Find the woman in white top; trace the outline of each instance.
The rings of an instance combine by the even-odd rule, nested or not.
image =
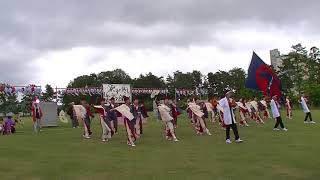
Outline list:
[[[280,106],[278,102],[277,101],[277,95],[276,95],[272,97],[272,99],[270,103],[271,109],[273,115],[273,118],[277,119],[276,120],[276,125],[275,123],[274,130],[277,131],[281,129],[278,129],[278,128],[280,124],[280,128],[281,127],[283,131],[287,131],[289,130],[285,128],[283,123],[282,120],[281,115],[279,110]]]
[[[305,114],[306,114],[305,118],[304,123],[310,123],[314,124],[315,123],[312,119],[312,117],[311,113],[307,104],[308,101],[307,98],[306,98],[304,93],[302,91],[301,96],[300,101],[299,101]],[[310,121],[310,122],[307,121],[309,117]]]

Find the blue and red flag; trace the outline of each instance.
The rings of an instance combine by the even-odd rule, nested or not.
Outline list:
[[[265,64],[261,58],[254,52],[253,53],[253,54],[251,62],[248,71],[248,76],[246,82],[246,88],[262,91],[266,97],[267,96],[272,97],[272,96],[277,95],[280,99],[282,95],[282,89],[280,80],[278,77],[269,65]]]

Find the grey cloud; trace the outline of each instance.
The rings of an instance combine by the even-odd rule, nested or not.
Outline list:
[[[275,0],[266,1],[246,0],[222,0],[218,1],[210,0],[166,0],[160,1],[140,0],[104,1],[100,0],[92,1],[84,1],[72,0],[64,1],[60,0],[52,1],[43,1],[37,0],[21,1],[13,0],[0,7],[2,14],[6,14],[0,19],[5,26],[4,30],[0,30],[0,36],[5,36],[8,38],[14,38],[29,46],[33,46],[40,49],[57,49],[69,47],[87,45],[100,46],[127,45],[131,43],[137,45],[144,44],[149,45],[166,44],[178,46],[193,43],[202,42],[208,40],[209,33],[215,30],[215,26],[221,22],[234,23],[241,21],[253,20],[281,26],[284,24],[288,26],[303,21],[307,21],[313,26],[319,26],[320,22],[317,19],[319,14],[318,9],[320,2],[313,0],[306,3],[304,1],[292,0],[281,1]],[[180,26],[180,32],[175,34],[170,34],[170,29],[166,29],[167,36],[163,36],[159,33],[151,37],[135,37],[135,34],[120,34],[110,31],[97,31],[107,22],[112,22],[132,25],[140,27],[146,31],[146,32],[156,24],[162,24],[171,23]]]
[[[31,0],[25,1],[17,0],[3,1],[0,6],[0,40],[7,42],[14,41],[20,47],[18,51],[14,45],[8,52],[8,47],[0,47],[1,52],[7,52],[6,57],[0,57],[1,81],[21,81],[33,76],[34,74],[9,76],[3,74],[4,70],[21,71],[23,66],[27,72],[31,71],[29,65],[35,63],[31,61],[36,55],[54,50],[64,50],[74,47],[88,46],[101,47],[139,48],[165,46],[187,47],[193,45],[216,43],[215,45],[224,48],[225,44],[220,39],[216,40],[212,33],[216,31],[221,23],[235,24],[243,22],[255,21],[289,30],[299,23],[306,23],[306,29],[318,29],[320,25],[318,8],[320,5],[320,1],[314,0],[305,1],[297,0],[271,0],[267,1],[247,0],[166,0],[159,1],[145,0],[96,0],[92,1],[84,0]],[[10,62],[17,62],[14,64],[22,67],[9,68]],[[21,59],[26,57],[29,61],[25,61]]]

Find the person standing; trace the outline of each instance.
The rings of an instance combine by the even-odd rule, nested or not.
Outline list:
[[[224,123],[226,126],[226,143],[228,143],[229,144],[233,142],[230,139],[230,129],[231,127],[234,133],[236,143],[241,143],[244,141],[242,140],[241,140],[239,135],[237,126],[235,120],[235,116],[232,109],[230,100],[234,93],[234,92],[230,90],[225,93],[225,97],[223,98],[219,101],[219,105],[223,108],[223,119]]]
[[[305,124],[309,123],[313,124],[315,123],[312,119],[311,111],[309,109],[308,104],[307,106],[308,99],[306,98],[304,93],[302,91],[301,96],[300,101],[299,101],[305,114],[306,114],[304,122]],[[310,122],[307,121],[309,117],[310,121]]]
[[[39,133],[40,131],[41,122],[42,116],[43,116],[42,111],[39,105],[40,102],[37,98],[32,104],[32,112],[33,124],[33,128],[35,133]]]
[[[286,98],[286,104],[287,118],[291,120],[292,120],[292,106],[291,101],[288,95]]]
[[[270,103],[271,109],[273,115],[273,119],[274,118],[276,119],[276,123],[273,130],[277,131],[281,129],[278,128],[280,124],[280,126],[283,131],[288,131],[288,129],[286,129],[283,123],[279,109],[280,109],[280,106],[277,100],[277,95],[276,95],[272,97],[272,99]]]

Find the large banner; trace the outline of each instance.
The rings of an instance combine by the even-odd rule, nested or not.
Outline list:
[[[108,100],[113,97],[114,98],[115,98],[116,103],[124,103],[123,97],[125,96],[130,98],[131,100],[132,98],[131,85],[127,84],[103,84],[103,97]]]

